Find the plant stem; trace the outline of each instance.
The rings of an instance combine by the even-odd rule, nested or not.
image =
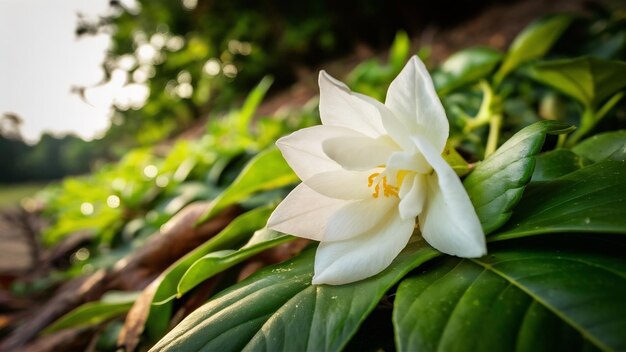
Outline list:
[[[610,98],[601,108],[596,111],[590,106],[585,107],[581,120],[580,126],[570,137],[567,142],[567,146],[573,146],[583,137],[594,128],[597,124],[624,96],[624,92],[619,92]]]
[[[502,114],[501,98],[495,94],[492,88],[487,81],[482,80],[478,83],[483,93],[483,97],[478,114],[473,119],[466,119],[466,124],[464,128],[465,135],[469,134],[473,130],[484,125],[489,124],[489,133],[487,143],[485,150],[485,158],[494,153],[498,146],[498,142],[503,119]]]
[[[564,147],[567,136],[566,134],[560,134],[559,136],[558,134],[558,139],[556,149],[559,149]]]
[[[591,107],[586,107],[581,117],[580,126],[576,130],[567,140],[566,146],[570,147],[576,145],[579,140],[595,127],[597,121],[595,113]]]
[[[480,88],[483,93],[483,98],[478,112],[475,117],[470,119],[466,119],[466,124],[464,128],[464,131],[466,134],[481,126],[486,125],[490,120],[493,101],[494,96],[493,91],[489,85],[485,80],[481,80],[479,83]]]
[[[488,138],[484,157],[485,159],[495,152],[498,146],[498,142],[502,123],[502,114],[497,113],[492,115],[489,122],[490,126]]]

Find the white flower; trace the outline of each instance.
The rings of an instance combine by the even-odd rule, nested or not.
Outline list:
[[[280,139],[277,144],[285,158],[303,182],[294,189],[277,208],[267,223],[271,229],[322,242],[316,252],[313,284],[344,284],[370,277],[384,270],[407,244],[418,222],[424,240],[441,252],[462,257],[480,257],[486,253],[485,237],[476,213],[458,176],[441,156],[449,133],[449,124],[430,77],[422,62],[415,55],[390,85],[384,105],[369,97],[350,91],[346,85],[322,71],[319,76],[321,125],[303,129]]]

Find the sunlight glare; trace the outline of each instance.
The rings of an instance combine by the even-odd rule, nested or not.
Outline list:
[[[136,49],[136,54],[138,61],[142,64],[147,64],[156,63],[158,55],[158,50],[150,44],[146,43],[141,45]]]
[[[224,75],[230,78],[234,78],[237,74],[238,72],[237,67],[233,64],[226,64],[225,66],[224,64],[223,71]]]
[[[175,88],[176,93],[180,98],[187,99],[191,97],[193,93],[193,86],[189,83],[182,83]]]
[[[81,213],[86,216],[88,216],[93,215],[94,211],[94,205],[88,202],[85,202],[81,204],[80,209]]]
[[[221,69],[221,65],[218,59],[214,58],[210,58],[205,64],[203,68],[203,69],[205,73],[211,76],[215,76],[220,73]]]
[[[185,44],[183,37],[179,36],[174,36],[167,40],[166,47],[167,49],[174,52],[179,50],[183,48]]]
[[[120,205],[120,198],[116,195],[109,195],[111,196],[107,197],[107,204],[109,207],[114,209],[119,207]]]
[[[149,178],[153,178],[157,176],[158,172],[158,168],[154,165],[149,165],[145,167],[143,171],[144,175]]]
[[[169,183],[169,177],[168,177],[164,175],[161,175],[156,178],[155,182],[158,187],[162,188],[166,187]]]

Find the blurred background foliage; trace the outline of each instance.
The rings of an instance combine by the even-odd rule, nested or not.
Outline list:
[[[1,117],[4,129],[0,129],[0,162],[3,166],[0,182],[17,182],[58,179],[65,175],[83,174],[101,162],[117,160],[133,147],[153,145],[172,137],[192,126],[196,120],[228,110],[239,105],[249,90],[268,74],[275,79],[270,94],[285,89],[325,61],[352,54],[357,47],[367,47],[376,51],[388,49],[399,29],[414,36],[429,25],[449,26],[468,18],[486,6],[503,1],[493,0],[473,2],[463,1],[444,1],[415,4],[401,1],[318,1],[294,2],[273,0],[253,2],[239,0],[231,1],[113,1],[108,14],[94,20],[79,16],[76,32],[77,37],[105,33],[112,35],[112,45],[103,64],[105,79],[101,84],[121,85],[122,92],[114,101],[110,128],[103,138],[89,142],[70,136],[60,137],[46,134],[37,146],[26,145],[19,138],[19,119],[9,115]],[[350,80],[363,79],[381,82],[392,73],[363,67]],[[90,87],[75,87],[75,93],[84,97]],[[448,6],[454,6],[457,11],[449,13]]]

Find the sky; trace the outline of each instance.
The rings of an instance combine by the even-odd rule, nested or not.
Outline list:
[[[72,133],[88,140],[102,135],[109,125],[114,89],[110,84],[90,89],[87,103],[77,94],[72,92],[72,86],[95,86],[103,80],[104,74],[101,66],[111,41],[107,34],[76,38],[77,13],[83,13],[90,18],[107,12],[109,0],[0,0],[0,115],[11,112],[18,115],[23,121],[21,132],[24,139],[32,143],[36,142],[44,131],[58,135]]]

